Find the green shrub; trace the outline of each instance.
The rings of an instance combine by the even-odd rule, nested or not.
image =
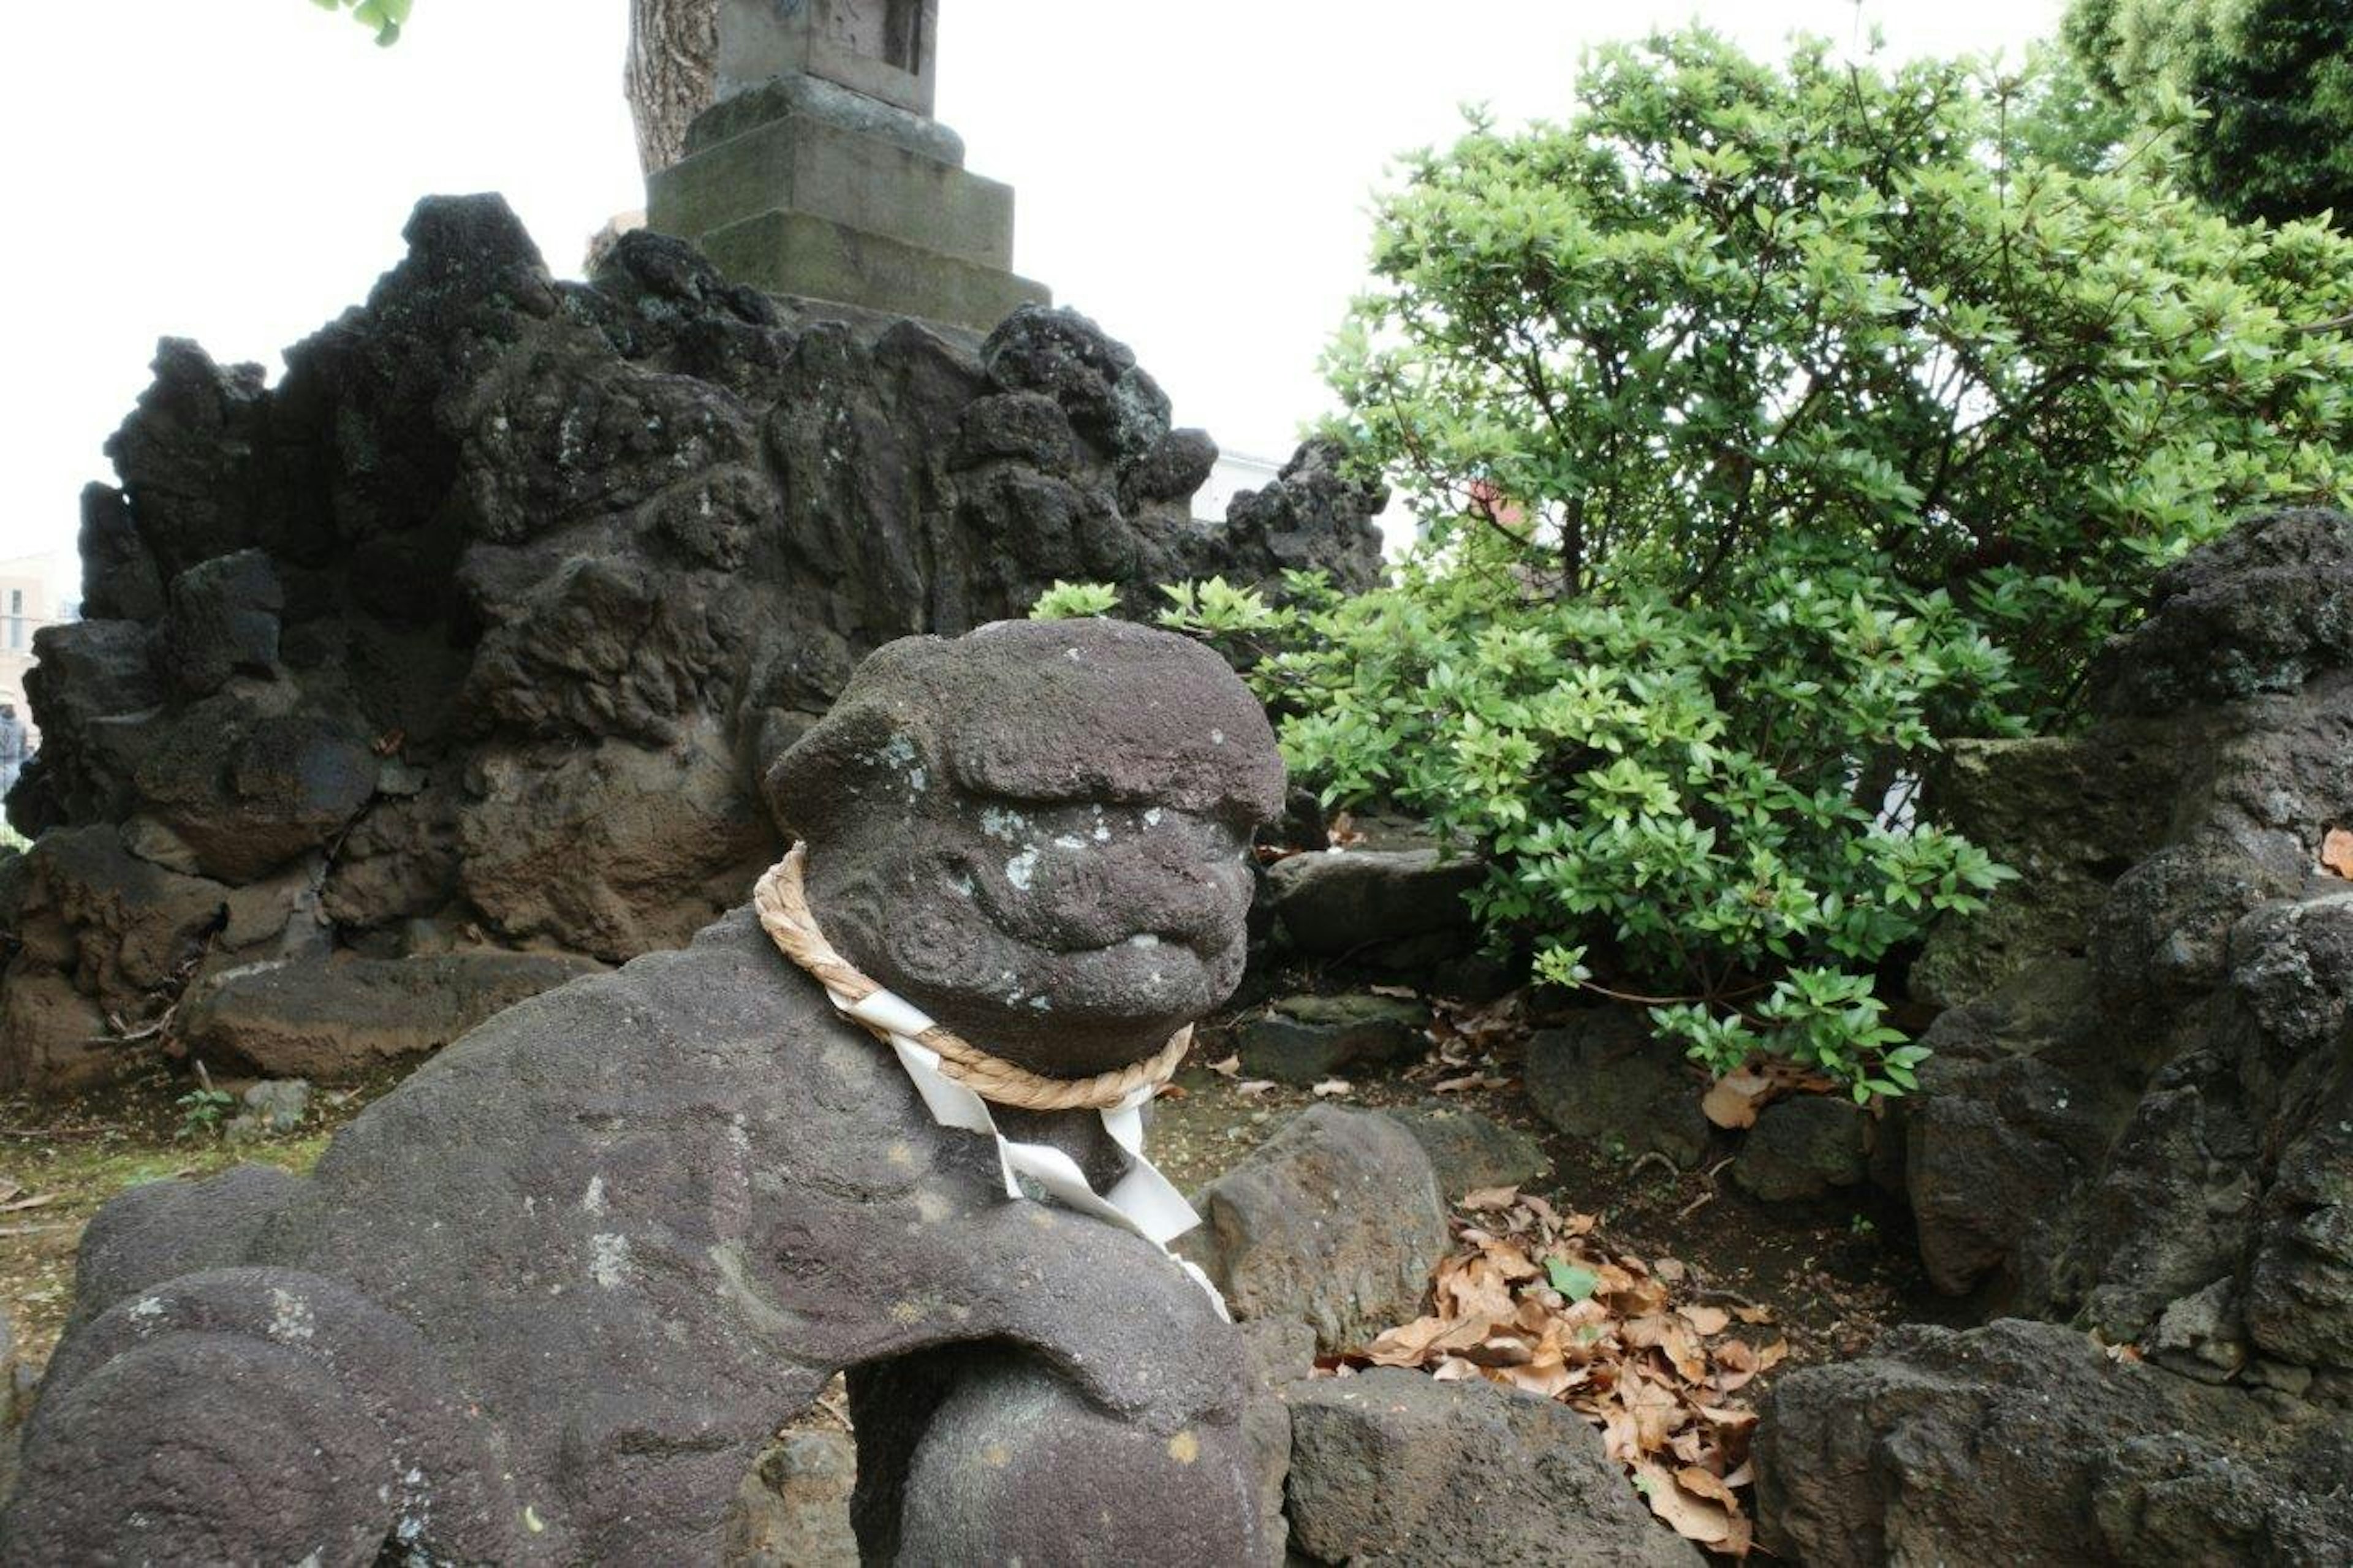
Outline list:
[[[354,20],[372,30],[378,45],[387,47],[396,43],[412,9],[412,0],[312,0],[313,4],[327,11],[346,11]]]
[[[2151,571],[2262,502],[2344,500],[2353,471],[2353,346],[2337,320],[2353,299],[2353,242],[2320,226],[2235,226],[2176,191],[2179,153],[2154,131],[2094,174],[2041,157],[2056,121],[2033,80],[1997,79],[1966,62],[1850,68],[1809,41],[1783,67],[1756,62],[1704,30],[1596,52],[1567,121],[1507,134],[1479,120],[1451,149],[1417,154],[1377,205],[1372,290],[1356,302],[1326,362],[1346,412],[1333,430],[1401,488],[1432,528],[1506,535],[1528,580],[1567,595],[1634,588],[1719,604],[1740,572],[1798,537],[1845,558],[1879,558],[1911,589],[1947,589],[2014,652],[2023,710],[2048,717],[2068,710],[2086,657],[2129,616]]]
[[[1939,729],[1999,727],[2010,661],[1940,594],[1905,593],[1872,572],[1819,562],[1785,562],[1750,574],[1721,607],[1688,607],[1650,592],[1608,602],[1528,597],[1509,574],[1409,562],[1398,586],[1344,599],[1301,577],[1281,608],[1217,580],[1176,587],[1164,622],[1227,650],[1275,714],[1287,763],[1331,803],[1393,802],[1480,846],[1493,870],[1472,903],[1497,941],[1533,948],[1537,973],[1555,983],[1649,1004],[1658,1025],[1719,1073],[1769,1053],[1825,1071],[1861,1100],[1909,1088],[1918,1051],[1884,1026],[1873,971],[1938,912],[1971,912],[2006,873],[1965,839],[1939,828],[1883,824],[1886,793],[1934,749]]]

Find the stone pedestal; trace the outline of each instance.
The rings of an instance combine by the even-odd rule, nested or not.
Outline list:
[[[931,46],[937,0],[723,0],[720,31],[719,101],[690,128],[685,158],[649,180],[649,226],[693,240],[729,275],[764,289],[987,331],[1019,303],[1049,301],[1049,290],[1012,273],[1013,195],[1010,187],[965,171],[961,141],[929,117],[935,68]]]

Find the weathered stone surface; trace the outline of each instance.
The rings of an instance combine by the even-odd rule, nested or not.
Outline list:
[[[1316,1349],[1314,1331],[1302,1322],[1276,1318],[1244,1321],[1240,1326],[1244,1347],[1246,1386],[1243,1427],[1257,1489],[1257,1500],[1270,1565],[1285,1563],[1289,1527],[1283,1507],[1293,1445],[1293,1429],[1287,1395],[1292,1387],[1310,1378]]]
[[[16,1354],[13,1323],[5,1305],[0,1305],[0,1506],[4,1506],[15,1487],[20,1425],[23,1414],[19,1394],[19,1366]],[[1286,1448],[1288,1440],[1287,1415],[1284,1428]]]
[[[1942,1008],[1962,1005],[1995,990],[2037,963],[2084,953],[2091,922],[2116,880],[2137,856],[2130,847],[2154,842],[2163,832],[2165,804],[2178,783],[2182,751],[2159,721],[2130,728],[2094,752],[2065,737],[1956,741],[1948,747],[1927,786],[1927,799],[1940,820],[1980,845],[2000,844],[2016,879],[1995,889],[1980,915],[1935,926],[1907,977],[1914,996]]]
[[[2253,519],[2162,575],[2150,617],[2103,655],[2093,728],[2079,739],[2040,743],[2018,801],[1988,808],[1985,823],[2027,822],[2062,809],[2048,779],[2106,780],[2087,805],[2073,873],[2110,882],[2057,950],[1935,1024],[1923,1092],[1905,1107],[1905,1175],[1931,1279],[1947,1291],[1983,1289],[2010,1310],[2091,1322],[2116,1342],[2160,1337],[2175,1363],[2204,1373],[2254,1365],[2343,1367],[2353,1355],[2353,1250],[2347,1244],[2345,1108],[2353,1104],[2353,897],[2318,862],[2322,833],[2353,818],[2353,673],[2342,626],[2353,607],[2353,518],[2292,510]],[[1971,788],[1999,797],[1999,768]],[[1986,847],[2009,859],[2013,847],[1995,832]]]
[[[18,1491],[0,1522],[0,1561],[430,1561],[658,1563],[717,1560],[742,1483],[779,1428],[847,1368],[859,1453],[852,1513],[865,1561],[1238,1563],[1263,1557],[1240,1337],[1175,1261],[1133,1232],[1067,1208],[1008,1197],[989,1143],[936,1122],[896,1060],[783,957],[746,909],[673,951],[532,997],[471,1031],[343,1130],[307,1177],[255,1169],[133,1189],[99,1213],[84,1238],[74,1312],[28,1433]],[[1088,954],[1053,942],[1043,915],[1105,934],[1098,954],[1144,952],[1131,936],[1158,932],[1163,960],[1212,974],[1241,943],[1241,899],[1220,897],[1196,926],[1163,923],[1187,889],[1235,886],[1255,826],[1282,799],[1281,769],[1265,730],[1198,731],[1247,693],[1189,643],[1134,626],[1018,624],[958,643],[973,671],[932,641],[887,657],[776,770],[841,792],[786,807],[816,867],[861,865],[888,879],[961,853],[951,810],[908,823],[887,731],[872,757],[853,742],[876,713],[916,736],[933,794],[957,800],[974,827],[1003,799],[1113,819],[1062,882],[1039,875],[1036,896],[903,903],[926,929],[970,952],[988,927],[1018,981],[1086,975]],[[1162,1004],[1125,984],[1126,1013],[1081,1009],[1070,1052],[1035,1058],[1062,1075],[1117,1038],[1137,1060],[1164,1037]],[[998,753],[956,700],[1052,689],[1071,700],[1037,705],[1022,747]],[[813,912],[861,963],[860,921],[899,889],[842,888],[812,872]],[[1095,1170],[1123,1160],[1101,1118],[1073,1113],[1018,1124]],[[1156,716],[1078,703],[1145,689],[1158,663],[1188,700]],[[942,1022],[975,1037],[999,975],[983,991],[930,997]],[[1139,750],[1107,756],[1105,737],[1126,733]]]
[[[1332,955],[1436,932],[1467,929],[1472,921],[1462,896],[1485,877],[1483,863],[1432,847],[1403,850],[1357,849],[1302,854],[1284,858],[1269,869],[1272,907],[1292,944],[1303,952]]]
[[[603,967],[591,959],[564,954],[472,952],[385,960],[343,954],[328,963],[280,959],[224,971],[191,988],[177,1015],[179,1038],[190,1052],[213,1066],[322,1082],[348,1081],[375,1068],[436,1051],[507,1006]]]
[[[1829,1568],[1891,1563],[2336,1563],[2353,1552],[2353,1425],[2291,1399],[2215,1387],[2108,1356],[2081,1331],[2053,1324],[2007,1320],[1965,1332],[1917,1326],[1895,1331],[1861,1362],[1800,1369],[1778,1379],[1767,1394],[1757,1447],[1763,1542],[1783,1557]]]
[[[2094,679],[2104,689],[2103,709],[2116,714],[2167,714],[2187,705],[2240,701],[2263,694],[2295,695],[2322,673],[2353,667],[2353,548],[2348,548],[2347,514],[2321,509],[2289,509],[2242,525],[2160,574],[2152,595],[2147,623],[2108,651]]]
[[[1610,1151],[1634,1156],[1655,1151],[1686,1168],[1696,1165],[1709,1144],[1710,1126],[1699,1107],[1703,1086],[1672,1047],[1656,1039],[1642,1010],[1630,1006],[1603,1006],[1581,1011],[1553,1027],[1535,1032],[1526,1042],[1524,1079],[1530,1100],[1540,1115],[1561,1131]]]
[[[1223,662],[1201,646],[1122,621],[1000,622],[956,640],[905,638],[870,658],[826,720],[780,761],[766,781],[779,822],[812,845],[807,874],[811,902],[826,908],[828,939],[866,973],[935,1014],[951,1004],[994,1053],[1038,1070],[1078,1077],[1129,1064],[1230,994],[1241,973],[1251,877],[1231,825],[1269,819],[1282,808],[1283,772],[1266,715]],[[1150,1049],[1134,1048],[1139,1016],[1154,1034]]]
[[[831,704],[860,657],[896,637],[1018,616],[1056,579],[1111,581],[1141,610],[1162,582],[1214,573],[1260,583],[1297,563],[1369,584],[1378,552],[1359,503],[1379,500],[1307,455],[1222,527],[1197,524],[1187,507],[1214,446],[1168,426],[1166,401],[1124,347],[1070,311],[1022,311],[987,339],[863,311],[823,312],[731,283],[689,246],[642,231],[617,241],[592,285],[556,282],[505,205],[491,196],[427,201],[408,224],[409,253],[363,305],[291,351],[280,384],[174,340],[158,349],[154,383],[109,446],[120,482],[84,496],[86,621],[41,630],[27,686],[45,744],[11,797],[12,820],[28,835],[106,834],[162,880],[122,898],[131,871],[44,849],[10,921],[41,928],[5,972],[0,1085],[53,1089],[112,1060],[78,1041],[157,1016],[185,979],[153,955],[195,943],[202,967],[352,950],[385,961],[464,946],[559,949],[611,963],[680,942],[733,902],[782,845],[757,792],[764,770]],[[203,928],[225,889],[246,927],[269,937],[206,946]]]
[[[1390,1066],[1419,1056],[1428,1047],[1429,1009],[1413,1000],[1358,993],[1330,995],[1301,994],[1277,998],[1261,1013],[1244,1020],[1238,1031],[1238,1051],[1245,1075],[1294,1084],[1311,1084],[1353,1068]]]
[[[1767,1104],[1745,1136],[1730,1171],[1734,1180],[1751,1195],[1769,1203],[1825,1199],[1838,1190],[1859,1186],[1867,1177],[1871,1134],[1868,1121],[1846,1100],[1806,1094]]]
[[[202,563],[179,574],[170,584],[169,607],[164,625],[163,652],[169,676],[184,692],[199,697],[216,691],[236,674],[269,679],[277,664],[284,595],[276,570],[266,552],[250,549]]]
[[[1209,1272],[1239,1319],[1276,1318],[1307,1323],[1326,1352],[1362,1345],[1384,1329],[1412,1319],[1425,1296],[1430,1274],[1448,1242],[1445,1214],[1430,1161],[1410,1133],[1387,1116],[1323,1104],[1306,1110],[1195,1198],[1205,1226],[1184,1238],[1178,1248]]]
[[[856,1474],[855,1443],[845,1431],[788,1431],[763,1454],[739,1490],[719,1560],[729,1568],[857,1568],[860,1560],[850,1513]]]
[[[309,1113],[312,1096],[311,1084],[301,1079],[266,1079],[247,1088],[240,1098],[241,1110],[223,1127],[223,1134],[232,1141],[285,1135],[297,1130]]]
[[[1542,1173],[1549,1163],[1535,1140],[1515,1127],[1507,1126],[1484,1114],[1440,1100],[1417,1107],[1386,1112],[1407,1127],[1430,1158],[1444,1196],[1453,1200],[1471,1191],[1524,1184]]]
[[[1473,1379],[1446,1384],[1402,1368],[1374,1368],[1356,1375],[1297,1384],[1289,1391],[1294,1445],[1288,1489],[1294,1549],[1309,1562],[1388,1568],[1446,1568],[1466,1563],[1620,1568],[1699,1564],[1701,1553],[1652,1519],[1624,1472],[1607,1457],[1599,1433],[1563,1405]]]

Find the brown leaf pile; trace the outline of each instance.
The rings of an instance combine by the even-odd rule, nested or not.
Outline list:
[[[1599,1426],[1611,1456],[1626,1466],[1654,1513],[1686,1538],[1736,1558],[1749,1552],[1753,1529],[1737,1490],[1751,1482],[1747,1447],[1757,1416],[1740,1391],[1788,1353],[1784,1340],[1759,1345],[1732,1331],[1770,1321],[1767,1310],[1743,1302],[1728,1308],[1677,1298],[1688,1273],[1675,1259],[1641,1260],[1607,1246],[1592,1215],[1560,1214],[1536,1195],[1496,1189],[1470,1194],[1454,1224],[1460,1245],[1435,1270],[1430,1315],[1382,1333],[1366,1349],[1337,1359],[1335,1371],[1376,1364],[1422,1368],[1442,1381],[1477,1377],[1562,1401]]]

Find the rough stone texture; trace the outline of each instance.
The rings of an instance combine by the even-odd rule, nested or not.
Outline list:
[[[1373,1368],[1357,1375],[1295,1384],[1288,1393],[1294,1440],[1288,1489],[1294,1550],[1308,1562],[1383,1568],[1449,1568],[1464,1563],[1577,1565],[1580,1568],[1694,1568],[1704,1559],[1651,1517],[1623,1470],[1607,1457],[1599,1433],[1566,1406],[1477,1380],[1446,1383],[1401,1368]]]
[[[2067,807],[2043,788],[2050,777],[2116,780],[2153,798],[2085,812],[2131,835],[2075,857],[2116,872],[2071,941],[1933,1026],[1924,1091],[1905,1108],[1905,1174],[1931,1278],[1946,1290],[1982,1289],[2010,1311],[2092,1323],[2115,1341],[2141,1340],[2169,1319],[2175,1362],[2206,1371],[2254,1362],[2323,1369],[2353,1365],[2353,1144],[2344,1130],[2353,1110],[2353,887],[2318,862],[2324,831],[2353,823],[2353,519],[2334,512],[2284,511],[2254,518],[2161,575],[2149,618],[2103,655],[2092,730],[2078,740],[2041,743],[2017,802],[1985,812],[1984,821],[2031,820]],[[1996,835],[1986,847],[2006,860],[2013,848]],[[1999,794],[1998,769],[1971,787]]]
[[[1997,889],[1979,916],[1935,928],[1908,974],[1909,988],[1917,999],[1944,1008],[1962,1005],[1992,992],[2039,962],[2083,954],[2091,922],[2118,876],[2138,857],[2132,847],[2160,838],[2182,762],[2161,721],[2114,726],[2108,742],[2094,752],[2066,737],[1954,741],[1926,787],[1940,819],[1978,844],[1997,844],[2018,878]]]
[[[1238,1030],[1238,1051],[1245,1075],[1294,1084],[1312,1084],[1349,1068],[1389,1066],[1416,1058],[1428,1048],[1429,1009],[1413,1000],[1360,993],[1328,995],[1303,994],[1277,998],[1265,1011],[1244,1020]]]
[[[1465,857],[1447,858],[1436,847],[1397,850],[1366,849],[1335,850],[1287,857],[1269,869],[1272,907],[1293,946],[1305,953],[1332,956],[1425,935],[1469,928],[1470,919],[1462,896],[1485,878],[1483,863]]]
[[[15,1489],[21,1416],[18,1370],[12,1320],[4,1304],[0,1306],[0,1506],[4,1506]],[[1288,1425],[1286,1414],[1283,1430],[1287,1461]]]
[[[1837,1191],[1860,1185],[1868,1175],[1872,1132],[1868,1120],[1847,1100],[1807,1094],[1766,1105],[1743,1140],[1731,1169],[1732,1178],[1751,1195],[1768,1202],[1822,1200]]]
[[[1429,1277],[1448,1240],[1445,1213],[1430,1160],[1411,1134],[1388,1116],[1321,1104],[1305,1110],[1194,1199],[1205,1223],[1177,1245],[1215,1280],[1239,1319],[1273,1318],[1307,1323],[1325,1352],[1361,1345],[1382,1330],[1414,1317],[1427,1292]]]
[[[267,1079],[248,1086],[240,1098],[240,1110],[222,1129],[223,1134],[231,1141],[283,1136],[298,1129],[310,1112],[312,1097],[311,1083],[301,1079]]]
[[[1526,1043],[1524,1079],[1530,1100],[1541,1116],[1566,1133],[1632,1156],[1657,1151],[1686,1169],[1696,1165],[1709,1145],[1710,1126],[1700,1109],[1702,1086],[1675,1048],[1656,1039],[1642,1009],[1629,1006],[1611,1005],[1582,1010],[1554,1027],[1534,1033]]]
[[[728,1568],[858,1568],[859,1559],[850,1510],[856,1471],[855,1443],[848,1433],[818,1430],[787,1432],[761,1457],[741,1489],[728,1523],[721,1561]]]
[[[1965,786],[1969,824],[1998,858],[2032,863],[2052,883],[2031,942],[1990,944],[1943,972],[1989,984],[1931,1026],[1921,1091],[1901,1103],[1905,1178],[1929,1278],[1940,1288],[2025,1316],[1970,1331],[1901,1329],[1859,1363],[1804,1368],[1776,1384],[1759,1431],[1760,1505],[1767,1544],[1806,1562],[2337,1563],[2353,1559],[2353,885],[2321,866],[2322,836],[2353,818],[2353,517],[2294,510],[2256,517],[2160,575],[2149,617],[2102,654],[2087,733],[1997,754]]]
[[[190,990],[177,1019],[179,1037],[191,1051],[208,1062],[275,1077],[343,1079],[377,1067],[431,1053],[512,1004],[603,967],[591,959],[565,955],[490,952],[424,955],[396,960],[340,955],[328,963],[280,959],[218,973]]]
[[[38,839],[0,915],[36,933],[0,979],[0,1088],[58,1089],[106,1070],[90,1040],[140,1031],[194,978],[248,963],[348,950],[385,961],[466,947],[549,949],[613,963],[681,942],[735,900],[781,846],[755,788],[767,765],[826,710],[864,653],[913,631],[956,632],[1022,612],[1055,579],[1113,581],[1141,609],[1162,581],[1212,573],[1253,581],[1283,565],[1318,565],[1359,586],[1377,570],[1376,493],[1345,484],[1313,453],[1218,528],[1188,515],[1212,444],[1168,425],[1167,402],[1125,349],[1070,311],[1021,311],[986,340],[867,313],[818,311],[729,283],[687,245],[639,231],[618,241],[593,285],[557,283],[505,205],[491,196],[427,201],[408,225],[409,254],[359,307],[290,352],[281,383],[167,340],[151,387],[109,447],[120,481],[84,496],[84,621],[40,631],[27,686],[45,745],[10,797],[11,821]]]
[[[1240,1324],[1244,1345],[1246,1385],[1243,1427],[1256,1484],[1260,1514],[1270,1565],[1285,1563],[1289,1526],[1284,1508],[1293,1443],[1293,1428],[1287,1395],[1292,1387],[1310,1378],[1316,1349],[1314,1332],[1301,1321],[1258,1318]]]
[[[1860,1362],[1801,1369],[1780,1377],[1767,1393],[1757,1446],[1763,1542],[1782,1558],[1826,1568],[1909,1563],[2339,1564],[2353,1558],[2353,1423],[2274,1394],[2212,1386],[2110,1357],[2079,1330],[2007,1319],[1968,1332],[1920,1326],[1894,1331]]]
[[[709,926],[691,945],[532,996],[469,1034],[342,1130],[308,1177],[256,1170],[134,1188],[100,1212],[84,1236],[74,1310],[27,1433],[18,1491],[0,1522],[0,1563],[168,1560],[373,1563],[380,1551],[432,1561],[659,1563],[715,1560],[740,1487],[778,1429],[847,1368],[860,1452],[853,1518],[871,1561],[1228,1563],[1261,1556],[1240,1335],[1164,1252],[1128,1231],[1058,1206],[1007,1198],[989,1143],[935,1123],[896,1061],[780,954],[746,909]],[[1240,866],[1256,823],[1244,802],[1280,803],[1281,773],[1262,731],[1061,780],[1064,789],[1144,792],[1116,805],[1166,819],[1109,831],[1060,913],[1103,926],[1114,951],[1163,919],[1166,903],[1132,872],[1169,837],[1189,846],[1210,881]],[[1171,687],[1184,687],[1196,653],[1166,634],[1099,626],[1041,643],[1031,627],[983,633],[962,645],[975,665],[1034,688],[1076,635],[1101,662],[1170,662]],[[1013,693],[937,679],[944,655],[923,645],[858,691],[942,735],[959,691],[1006,706]],[[1027,972],[1057,973],[1085,955],[1036,943],[1035,908],[951,900],[938,930],[995,929]],[[984,728],[948,742],[934,785],[976,818],[998,801]],[[871,792],[863,825],[813,802],[854,861],[884,832],[950,849],[955,841],[907,828],[898,795]],[[1092,1167],[1117,1157],[1101,1120],[1077,1114],[1024,1126]],[[1171,946],[1204,967],[1240,942],[1240,902]],[[1023,757],[1099,754],[1113,717],[1098,715]],[[1138,998],[1124,1028],[1134,1058],[1159,1043],[1157,1005]],[[840,760],[855,702],[810,733],[811,754]],[[957,1028],[979,994],[938,1009]],[[1118,1021],[1099,1015],[1085,1038],[1104,1043]],[[810,830],[815,865],[837,841]]]
[[[1418,1107],[1386,1112],[1407,1127],[1430,1158],[1444,1195],[1451,1199],[1480,1189],[1517,1185],[1541,1173],[1549,1163],[1535,1140],[1515,1127],[1506,1126],[1480,1112],[1435,1100]]]

